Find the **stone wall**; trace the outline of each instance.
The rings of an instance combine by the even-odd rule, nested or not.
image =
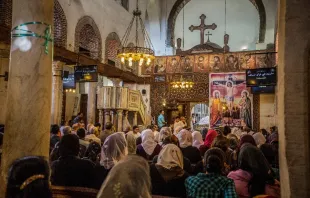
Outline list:
[[[276,121],[276,112],[275,95],[273,94],[261,94],[260,97],[260,108],[259,112],[260,120],[260,129],[264,128],[269,130],[269,128],[273,126],[277,126]]]

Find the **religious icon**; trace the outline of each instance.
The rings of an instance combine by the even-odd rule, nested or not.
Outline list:
[[[180,61],[180,57],[178,56],[171,56],[173,57],[168,57],[168,65],[167,72],[170,73],[179,73],[180,71],[180,67],[179,65]]]
[[[251,109],[251,101],[249,97],[249,92],[247,90],[243,90],[241,94],[241,100],[239,101],[239,105],[241,110],[240,111],[240,117],[242,121],[247,127],[252,128],[252,124]]]
[[[209,56],[207,55],[196,55],[195,58],[195,72],[207,72],[209,69],[208,63],[209,61]]]
[[[213,72],[214,71],[219,71],[223,69],[223,65],[222,61],[223,59],[223,55],[211,55],[210,58],[210,66]]]
[[[211,104],[210,109],[212,113],[210,119],[210,126],[214,126],[220,119],[221,117],[222,107],[221,98],[220,100],[221,96],[221,95],[219,90],[215,90],[213,93],[213,99]]]
[[[157,74],[165,73],[166,71],[166,63],[167,57],[156,57],[155,62],[154,60],[155,64],[154,69],[154,73]]]
[[[247,54],[243,54],[242,56],[241,54],[240,61],[240,65],[241,69],[255,69],[255,55]]]
[[[267,54],[257,54],[256,57],[256,68],[266,68],[267,66]]]
[[[238,60],[238,58],[233,54],[229,54],[231,55],[226,55],[226,59],[225,66],[226,66],[225,70],[228,71],[234,71],[239,69]]]
[[[185,56],[187,57],[183,57],[182,60],[182,65],[181,63],[182,67],[182,71],[185,72],[193,72],[193,66],[194,60],[194,56]]]

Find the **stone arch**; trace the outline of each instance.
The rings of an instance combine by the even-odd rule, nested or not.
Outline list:
[[[55,0],[54,3],[54,45],[60,47],[64,47],[65,49],[67,42],[67,20],[64,12],[58,0]]]
[[[175,46],[175,37],[174,33],[176,20],[178,15],[187,3],[191,1],[192,0],[177,0],[173,6],[171,10],[168,18],[167,33],[167,45],[171,47]],[[264,43],[265,39],[266,29],[266,13],[264,5],[262,1],[263,0],[249,0],[256,8],[258,11],[260,20],[259,35],[259,43]]]
[[[95,59],[99,59],[101,62],[102,52],[102,41],[100,32],[94,20],[89,16],[83,16],[78,22],[75,31],[75,51],[77,54],[80,50],[80,48],[87,49],[90,53],[91,58]]]
[[[121,46],[121,42],[119,37],[116,32],[111,32],[107,37],[105,41],[105,61],[107,64],[110,60],[111,61],[115,62],[115,66],[117,67],[121,67],[120,61],[118,60],[117,56],[117,52],[118,50]]]
[[[0,26],[3,26],[11,28],[12,24],[12,0],[0,0]]]

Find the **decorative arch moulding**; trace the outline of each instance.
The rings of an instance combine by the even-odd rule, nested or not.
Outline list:
[[[174,33],[176,22],[177,17],[186,4],[192,0],[177,0],[173,6],[171,10],[168,18],[167,33],[167,46],[170,47],[174,47],[175,45],[175,38],[176,40]],[[259,43],[264,43],[265,39],[266,29],[266,12],[265,7],[262,1],[263,0],[249,0],[257,10],[259,15],[260,22],[259,29]]]

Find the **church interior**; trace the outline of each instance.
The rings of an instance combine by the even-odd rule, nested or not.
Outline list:
[[[151,198],[178,197],[251,198],[276,197],[305,198],[310,197],[310,86],[310,0],[91,0],[26,0],[0,0],[0,198],[23,197],[135,197]]]

